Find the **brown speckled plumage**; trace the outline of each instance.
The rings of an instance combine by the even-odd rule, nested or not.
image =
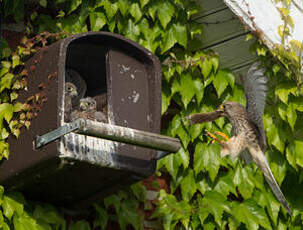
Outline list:
[[[71,114],[71,119],[72,121],[79,118],[89,119],[90,120],[102,122],[107,123],[107,115],[100,111],[96,111],[97,105],[96,101],[92,98],[91,97],[87,97],[80,100],[80,105],[78,110],[74,110]]]
[[[241,154],[247,163],[252,159],[258,166],[261,169],[266,180],[277,198],[291,216],[291,210],[271,171],[264,153],[266,146],[266,138],[262,118],[264,110],[266,93],[266,83],[267,79],[264,75],[264,70],[258,68],[258,62],[250,68],[246,77],[242,79],[245,91],[245,95],[247,103],[246,108],[236,102],[225,102],[214,112],[208,114],[210,115],[201,114],[201,118],[204,122],[206,117],[210,120],[214,120],[218,118],[218,115],[227,117],[232,126],[232,132],[233,136],[226,142],[220,142],[221,148],[221,157],[228,155],[236,157]],[[192,124],[199,120],[199,114],[195,114],[188,117]]]

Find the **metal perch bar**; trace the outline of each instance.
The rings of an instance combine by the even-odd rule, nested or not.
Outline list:
[[[120,142],[153,149],[168,152],[175,153],[180,149],[181,145],[179,139],[144,131],[142,131],[125,127],[117,126],[85,119],[78,119],[75,121],[70,123],[50,132],[36,138],[35,144],[37,149],[55,140],[68,133],[73,132],[84,135],[96,137]]]

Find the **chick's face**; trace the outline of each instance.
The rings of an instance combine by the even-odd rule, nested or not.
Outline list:
[[[66,82],[65,85],[65,94],[71,96],[71,97],[75,97],[79,95],[78,94],[77,89],[75,85],[69,82]]]
[[[83,111],[91,111],[96,110],[96,101],[92,98],[84,98],[80,100],[80,109]]]

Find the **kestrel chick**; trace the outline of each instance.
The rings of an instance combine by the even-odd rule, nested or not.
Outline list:
[[[78,96],[77,88],[73,83],[69,82],[65,82],[64,100],[64,106],[65,120],[67,120],[68,121],[70,117],[70,114],[73,108],[72,104],[72,100]]]
[[[74,69],[70,68],[66,68],[65,71],[65,81],[68,82],[72,83],[76,88],[77,90],[77,96],[73,97],[72,100],[72,104],[74,108],[80,105],[79,104],[80,99],[84,97],[86,93],[87,89],[87,85],[85,81],[81,75]]]
[[[89,97],[85,97],[87,98],[80,99],[80,103],[79,110],[76,110],[71,113],[71,120],[76,120],[74,119],[82,118],[97,121],[107,123],[107,118],[105,114],[99,111],[96,111],[97,105],[96,101],[93,98]]]
[[[266,85],[267,79],[264,75],[264,69],[258,68],[258,63],[251,66],[246,77],[242,79],[247,103],[246,108],[236,102],[225,102],[215,112],[200,114],[194,114],[189,116],[190,123],[198,123],[212,121],[220,117],[225,116],[231,122],[233,136],[226,142],[219,141],[216,137],[210,134],[212,138],[219,142],[222,148],[221,152],[221,156],[231,155],[233,157],[237,157],[240,153],[245,159],[252,158],[257,165],[261,169],[266,180],[278,200],[285,208],[290,215],[292,212],[272,173],[264,153],[266,146],[266,138],[262,119],[264,111],[267,86]]]

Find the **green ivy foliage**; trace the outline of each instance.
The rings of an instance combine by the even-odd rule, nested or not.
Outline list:
[[[60,229],[64,230],[66,225],[65,221],[55,208],[49,205],[45,204],[39,204],[31,205],[26,202],[23,196],[19,193],[12,193],[4,194],[4,188],[0,185],[0,228],[4,230],[8,230],[12,229],[19,230],[31,229],[32,230],[49,230],[54,229],[58,230]]]
[[[264,122],[268,143],[267,157],[273,173],[293,210],[293,216],[289,217],[276,199],[267,185],[260,170],[253,164],[245,165],[240,159],[221,158],[219,145],[212,142],[204,131],[221,131],[230,136],[231,126],[223,117],[214,122],[190,126],[185,118],[191,113],[214,111],[223,101],[230,100],[245,104],[242,87],[236,83],[236,78],[230,70],[220,68],[220,58],[216,53],[187,48],[203,30],[189,20],[191,15],[199,11],[194,1],[166,0],[77,0],[73,1],[63,0],[54,1],[38,1],[37,6],[26,19],[28,32],[35,33],[45,31],[53,32],[64,31],[72,34],[81,32],[105,30],[121,34],[139,43],[157,55],[162,62],[163,79],[162,86],[162,119],[168,121],[161,133],[181,139],[182,147],[178,153],[170,155],[158,162],[158,174],[169,175],[169,191],[160,190],[158,203],[152,203],[157,207],[149,219],[157,219],[163,229],[301,229],[303,222],[302,174],[303,160],[302,154],[303,144],[303,111],[302,90],[292,76],[292,72],[274,58],[266,47],[258,43],[254,44],[251,49],[266,68],[266,74],[269,78],[269,89],[264,118]],[[145,188],[140,183],[131,187],[131,190],[123,191],[106,198],[103,203],[95,204],[95,219],[92,226],[85,220],[70,223],[69,229],[73,230],[98,228],[105,229],[110,221],[117,221],[122,229],[126,229],[129,225],[136,229],[143,229],[143,220],[147,218],[141,212],[152,209],[145,198]],[[47,205],[35,212],[38,206],[33,206],[14,198],[9,207],[1,202],[3,223],[16,229],[65,229],[61,216]],[[42,13],[45,6],[48,10],[48,14]],[[40,220],[46,225],[40,224]]]

